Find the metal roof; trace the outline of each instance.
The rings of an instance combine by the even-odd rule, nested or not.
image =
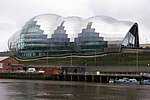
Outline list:
[[[0,61],[4,60],[5,59],[10,58],[8,57],[0,57]]]

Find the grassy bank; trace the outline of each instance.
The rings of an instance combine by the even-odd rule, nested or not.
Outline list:
[[[76,66],[80,65],[81,66],[96,66],[94,65],[101,66],[111,66],[109,65],[114,66],[136,66],[137,62],[139,66],[148,66],[146,65],[150,64],[150,53],[146,52],[140,52],[138,53],[116,53],[104,55],[100,55],[95,57],[94,56],[92,57],[87,56],[81,57],[74,57],[58,58],[50,58],[40,59],[24,61],[19,60],[20,63],[23,63],[35,65],[71,65],[72,62],[72,65]]]

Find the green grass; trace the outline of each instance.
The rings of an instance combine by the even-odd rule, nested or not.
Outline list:
[[[93,66],[97,65],[98,66],[110,66],[108,65],[115,66],[136,66],[137,62],[137,58],[138,60],[138,65],[141,66],[147,66],[147,64],[150,64],[150,52],[139,52],[137,57],[137,53],[118,53],[108,54],[104,56],[94,57],[72,57],[72,65],[76,66],[80,65],[81,66],[85,66],[85,65],[89,66]],[[35,60],[27,61],[18,61],[21,63],[31,64],[38,65],[71,65],[71,57],[67,57],[69,58],[52,58]]]

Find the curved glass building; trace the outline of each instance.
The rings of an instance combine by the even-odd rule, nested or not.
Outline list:
[[[52,14],[41,14],[43,15],[39,15],[32,18],[27,22],[25,24],[22,28],[22,29],[13,34],[10,38],[8,42],[8,46],[11,52],[15,55],[20,58],[34,58],[48,56],[58,56],[74,54],[79,55],[90,55],[102,53],[113,52],[120,52],[123,47],[131,48],[135,48],[139,47],[138,25],[138,24],[133,22],[127,21],[119,21],[111,17],[105,16],[95,16],[85,19],[79,17],[73,16],[64,18],[58,15]]]

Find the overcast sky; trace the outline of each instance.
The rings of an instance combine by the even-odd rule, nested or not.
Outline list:
[[[0,0],[0,51],[8,50],[7,43],[8,40],[10,36],[22,27],[25,23],[27,21],[31,18],[37,15],[47,13],[51,13],[58,14],[64,17],[71,16],[77,16],[85,18],[92,16],[99,15],[103,15],[110,16],[118,20],[127,21],[137,22],[139,25],[140,44],[141,43],[150,43],[150,8],[149,3],[150,5],[150,0]]]

